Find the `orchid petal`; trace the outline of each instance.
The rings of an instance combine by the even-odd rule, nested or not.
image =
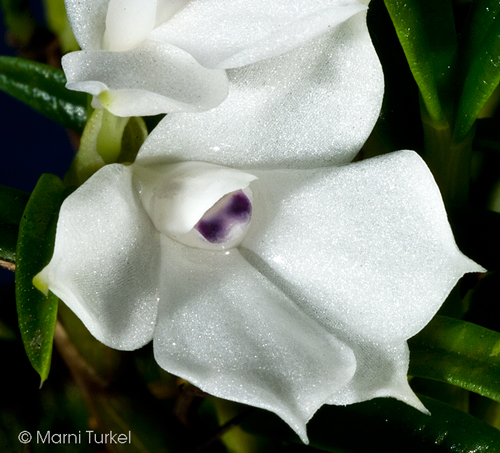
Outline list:
[[[367,30],[365,15],[360,13],[340,25],[332,32],[286,54],[239,69],[229,71],[230,89],[228,98],[216,109],[196,115],[183,114],[169,115],[159,124],[145,142],[138,156],[138,162],[144,165],[157,162],[188,160],[205,161],[237,168],[308,168],[349,162],[357,153],[370,133],[378,117],[383,95],[383,74]]]
[[[73,33],[78,43],[82,49],[91,50],[98,50],[102,48],[102,42],[106,27],[106,19],[110,0],[65,0],[66,11],[70,22]]]
[[[158,0],[157,3],[156,21],[155,25],[158,26],[169,19],[180,10],[186,6],[191,0]]]
[[[197,0],[189,3],[184,9],[151,33],[150,39],[170,43],[189,52],[204,66],[214,68],[230,68],[239,67],[287,52],[329,31],[366,7],[354,0],[273,0],[273,2],[257,2],[250,0]]]
[[[351,350],[302,312],[279,290],[246,262],[235,249],[225,253],[198,250],[184,246],[164,236],[162,240],[163,263],[162,278],[162,294],[154,340],[155,357],[160,366],[214,395],[270,410],[282,417],[306,442],[305,423],[333,392],[347,384],[355,372],[356,364]]]
[[[410,405],[424,413],[430,414],[410,388],[407,376],[409,360],[409,349],[406,342],[394,345],[368,342],[360,339],[352,339],[345,342],[353,348],[357,364],[356,373],[348,384],[341,391],[335,390],[325,404],[346,405],[364,401],[379,397],[393,397]]]
[[[288,295],[306,312],[333,332],[343,331],[373,341],[388,344],[403,341],[414,335],[429,322],[460,277],[467,272],[481,272],[485,270],[463,255],[456,246],[439,191],[429,170],[416,153],[407,151],[394,153],[343,167],[302,171],[271,171],[254,172],[259,179],[251,185],[254,196],[252,227],[240,246],[249,251],[243,255],[260,271],[282,287],[286,287]]]
[[[62,206],[58,222],[54,254],[50,263],[37,277],[46,282],[50,290],[65,302],[83,322],[92,334],[103,343],[116,349],[129,350],[141,347],[152,339],[158,306],[158,283],[160,268],[159,234],[154,228],[143,209],[134,186],[131,168],[120,165],[108,165],[99,171],[75,192],[66,199]]]
[[[141,180],[141,200],[147,212],[158,231],[169,235],[178,236],[188,233],[200,219],[216,202],[229,193],[246,188],[256,177],[247,173],[229,168],[201,162],[184,162],[176,164],[159,166],[149,170],[136,166],[136,172]]]
[[[106,18],[106,29],[104,34],[102,48],[106,50],[119,51],[129,50],[139,45],[145,40],[147,36],[153,29],[155,25],[157,8],[157,0],[110,0]]]
[[[109,110],[117,116],[137,116],[179,111],[200,111],[216,107],[227,95],[227,79],[224,70],[211,70],[202,67],[188,54],[170,45],[146,41],[141,46],[125,52],[99,51],[85,51],[73,52],[63,57],[62,64],[68,80],[67,88],[79,91],[84,91],[99,97],[100,102]]]

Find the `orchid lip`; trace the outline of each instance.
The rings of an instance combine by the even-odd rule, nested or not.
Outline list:
[[[225,243],[232,240],[235,236],[239,236],[250,222],[252,206],[250,200],[242,190],[239,190],[226,195],[220,200],[210,209],[205,214],[194,227],[208,242],[215,244]]]
[[[253,196],[251,188],[247,187],[226,194],[207,210],[190,231],[185,234],[173,237],[172,239],[194,248],[217,251],[223,250],[227,251],[240,245],[250,227],[251,222],[252,204]]]
[[[151,220],[158,231],[176,241],[192,247],[210,250],[222,250],[235,247],[240,244],[249,228],[251,219],[253,195],[249,184],[258,177],[242,171],[203,162],[183,162],[156,166],[152,169],[136,166],[134,172],[140,181],[140,195],[142,203]]]

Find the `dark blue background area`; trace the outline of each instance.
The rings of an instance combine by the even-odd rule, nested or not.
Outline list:
[[[51,173],[63,177],[69,166],[74,154],[67,134],[64,128],[54,123],[21,102],[0,91],[0,184],[29,192],[33,190],[42,173]],[[0,12],[0,55],[15,56],[15,51],[8,47],[5,39],[6,31],[2,12]],[[13,273],[0,268],[0,285],[13,280]],[[43,12],[40,1],[32,2],[36,18],[39,22],[43,21]]]

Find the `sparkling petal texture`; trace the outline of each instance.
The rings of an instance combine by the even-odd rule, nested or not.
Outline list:
[[[96,338],[115,349],[133,350],[153,339],[156,360],[166,370],[184,378],[211,394],[274,411],[307,442],[306,423],[322,404],[349,404],[383,396],[395,397],[425,412],[407,382],[409,352],[406,341],[427,324],[463,273],[484,271],[457,249],[436,184],[422,160],[414,152],[400,152],[341,167],[325,167],[350,162],[366,140],[378,116],[383,96],[383,75],[366,26],[365,0],[276,0],[269,4],[226,0],[147,0],[145,20],[134,21],[138,0],[67,0],[68,13],[82,50],[66,56],[63,61],[69,88],[94,94],[94,106],[105,107],[120,116],[207,110],[222,103],[218,109],[203,113],[170,115],[152,132],[132,166],[110,165],[103,168],[63,202],[58,224],[54,256],[38,277],[78,315]],[[229,250],[201,250],[171,238],[190,232],[207,210],[228,193],[240,190],[252,204],[252,218],[242,244]],[[228,97],[226,71],[207,67],[227,68],[253,64],[228,70],[230,91]]]
[[[103,343],[116,349],[131,350],[141,347],[152,339],[157,313],[159,290],[158,285],[161,259],[159,234],[155,229],[141,205],[133,182],[131,168],[119,165],[109,165],[100,170],[75,192],[66,199],[61,209],[58,223],[54,254],[52,260],[39,276],[49,284],[49,289],[65,302],[83,322],[92,334]]]
[[[417,154],[410,151],[402,151],[342,167],[300,171],[257,171],[258,183],[251,186],[254,195],[252,227],[240,246],[248,252],[242,252],[260,272],[286,287],[287,294],[307,313],[332,332],[339,330],[388,345],[404,341],[418,332],[429,322],[460,277],[467,272],[480,272],[485,270],[463,255],[456,246],[438,189],[429,170]]]
[[[425,412],[424,408],[407,384],[409,353],[406,340],[425,326],[463,273],[485,270],[464,256],[456,247],[436,183],[425,165],[415,152],[403,151],[338,168],[253,170],[258,179],[240,176],[253,192],[252,222],[240,247],[224,251],[203,250],[185,245],[157,231],[142,204],[141,192],[158,182],[155,171],[172,172],[187,165],[202,173],[211,165],[194,162],[147,168],[113,165],[104,167],[64,202],[59,219],[54,256],[39,277],[74,310],[98,339],[110,346],[122,349],[137,349],[153,336],[155,356],[161,367],[184,378],[212,394],[277,412],[307,443],[305,424],[322,404],[349,404],[383,396],[395,397]],[[216,178],[233,178],[236,171],[228,169]]]
[[[137,161],[144,165],[158,161],[200,160],[238,168],[302,168],[347,163],[355,156],[370,133],[378,117],[383,95],[383,73],[367,30],[365,14],[360,12],[327,34],[286,54],[238,69],[228,71],[230,82],[229,96],[217,109],[196,115],[180,114],[167,116],[155,129],[142,147]]]
[[[352,0],[278,0],[260,5],[246,0],[235,2],[227,0],[160,0],[66,0],[67,13],[75,35],[83,51],[67,55],[63,67],[70,82],[68,88],[94,94],[113,89],[105,99],[94,99],[94,108],[105,107],[118,116],[152,115],[162,113],[203,111],[217,106],[226,97],[227,83],[220,74],[206,69],[202,75],[201,67],[214,68],[238,67],[285,53],[321,36],[327,35],[340,24],[367,7],[363,3]],[[357,59],[362,60],[370,53],[363,50]],[[118,53],[94,53],[100,50]],[[308,61],[312,64],[323,65],[317,61]],[[348,66],[353,62],[340,61]],[[345,45],[344,40],[340,39],[339,45]],[[302,124],[300,116],[295,123]],[[157,44],[145,44],[152,40]]]
[[[67,88],[96,95],[106,90],[106,96],[101,99],[105,107],[117,116],[130,116],[147,115],[177,111],[200,111],[216,107],[227,95],[227,80],[225,71],[208,69],[201,66],[187,53],[170,45],[145,40],[139,47],[123,52],[101,51],[80,51],[70,53],[63,57],[62,64],[68,81]]]
[[[305,424],[314,413],[334,391],[339,390],[348,383],[354,373],[356,365],[352,351],[307,316],[279,290],[242,258],[236,249],[226,253],[196,250],[179,244],[164,237],[162,245],[165,258],[163,264],[162,295],[154,341],[155,360],[165,369],[188,380],[213,395],[267,409],[277,413],[306,441]]]
[[[157,0],[142,0],[139,2],[136,0],[110,0],[106,18],[106,28],[103,39],[103,49],[107,50],[120,51],[129,50],[137,46],[146,39],[148,34],[153,30],[156,20],[157,4]]]
[[[185,5],[185,1],[163,1],[150,0],[146,2],[135,0],[66,0],[67,13],[76,37],[83,50],[66,55],[63,59],[63,67],[68,80],[67,89],[87,92],[94,95],[93,108],[106,108],[118,116],[136,116],[183,111],[190,112],[207,110],[220,104],[227,94],[227,79],[224,71],[204,68],[188,53],[168,43],[153,42],[146,39],[158,20],[167,19]],[[104,91],[100,98],[95,97]]]
[[[160,26],[164,22],[168,20],[175,14],[183,8],[186,7],[184,6],[193,0],[157,0],[157,8],[156,21],[155,26]]]
[[[357,363],[356,372],[351,381],[343,388],[332,393],[325,404],[346,405],[364,401],[379,397],[393,397],[406,403],[425,413],[429,413],[411,389],[409,385],[407,376],[409,361],[409,351],[407,343],[390,344],[374,343],[360,338],[352,337],[345,339],[345,343],[352,347]]]
[[[89,50],[97,50],[102,49],[102,42],[106,27],[106,20],[109,2],[111,0],[65,0],[66,11],[71,25],[72,30],[78,43],[82,49]]]
[[[336,26],[367,7],[354,0],[274,0],[270,2],[256,2],[252,0],[198,0],[192,2],[170,20],[157,28],[150,34],[150,39],[170,43],[189,52],[204,66],[214,68],[230,68],[239,67],[287,52],[331,30]]]

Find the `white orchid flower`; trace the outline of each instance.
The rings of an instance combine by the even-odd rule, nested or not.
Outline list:
[[[425,164],[414,152],[399,152],[345,166],[314,169],[238,170],[201,162],[184,162],[151,167],[112,165],[102,168],[63,203],[58,224],[54,255],[48,266],[36,277],[71,308],[98,340],[115,349],[134,350],[153,340],[156,360],[164,369],[187,380],[211,394],[276,412],[307,443],[306,423],[322,404],[349,404],[381,396],[393,397],[426,411],[407,384],[409,353],[406,341],[427,324],[463,273],[484,270],[460,253],[454,241],[437,186]]]
[[[321,167],[350,162],[365,141],[378,117],[383,91],[383,76],[366,28],[363,11],[326,33],[285,53],[228,73],[231,81],[229,97],[215,110],[194,115],[181,113],[167,116],[147,139],[133,165],[106,165],[64,201],[60,212],[53,259],[35,279],[38,286],[53,291],[77,314],[94,336],[109,347],[133,351],[152,340],[159,365],[216,396],[271,410],[284,419],[306,443],[306,423],[322,404],[344,405],[384,396],[393,397],[426,411],[406,382],[409,357],[407,341],[427,324],[463,273],[484,270],[466,257],[456,247],[436,183],[421,158],[407,150],[345,166]]]
[[[332,31],[351,16],[365,9],[366,5],[355,0],[274,0],[270,2],[255,2],[248,0],[65,0],[67,12],[75,36],[82,50],[65,55],[62,62],[70,89],[94,94],[93,105],[96,109],[104,107],[119,116],[136,116],[183,111],[191,112],[208,110],[220,104],[227,95],[228,84],[225,69],[239,67],[285,53]]]

